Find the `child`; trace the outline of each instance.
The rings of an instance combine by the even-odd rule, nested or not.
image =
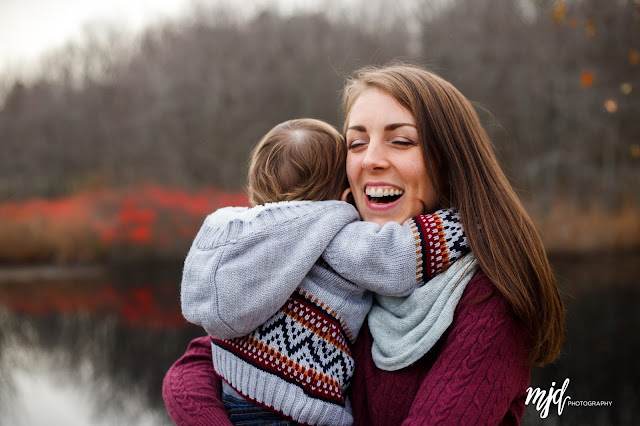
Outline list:
[[[345,394],[355,366],[350,349],[372,304],[372,292],[393,296],[406,296],[469,250],[456,213],[446,210],[413,218],[402,224],[390,223],[383,226],[361,221],[354,207],[340,199],[347,186],[345,170],[346,145],[341,135],[331,126],[318,120],[300,119],[279,124],[264,136],[253,151],[249,171],[249,195],[253,208],[222,208],[208,217],[196,237],[185,262],[181,292],[183,314],[189,321],[203,326],[211,336],[214,368],[223,381],[223,400],[233,423],[252,418],[263,421],[273,412],[300,423],[341,425],[354,422]],[[244,417],[235,412],[257,411]]]

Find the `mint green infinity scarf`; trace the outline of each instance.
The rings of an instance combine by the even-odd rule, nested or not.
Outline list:
[[[368,324],[374,340],[372,348],[373,360],[378,368],[389,371],[398,370],[408,366],[419,359],[429,351],[452,323],[454,311],[467,285],[477,270],[477,262],[472,252],[455,261],[445,272],[434,277],[407,297],[392,297],[376,295],[373,306],[368,315]]]

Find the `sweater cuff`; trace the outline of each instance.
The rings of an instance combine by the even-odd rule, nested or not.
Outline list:
[[[430,214],[420,215],[410,219],[416,226],[412,227],[417,234],[417,241],[416,246],[419,264],[423,274],[425,282],[449,268],[451,264],[461,257],[470,252],[469,246],[457,211],[453,209],[443,209]]]
[[[162,394],[167,411],[174,423],[179,426],[227,426],[231,425],[224,407],[220,399],[220,381],[215,377],[209,340],[208,336],[203,336],[192,341],[184,355],[171,366],[164,377],[162,389]]]

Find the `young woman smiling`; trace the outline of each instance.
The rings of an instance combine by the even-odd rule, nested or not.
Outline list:
[[[347,147],[347,174],[353,199],[362,218],[382,225],[390,221],[401,222],[415,215],[450,207],[457,208],[475,259],[464,272],[468,279],[450,276],[450,290],[462,294],[450,315],[445,332],[434,342],[423,344],[429,336],[422,327],[433,315],[433,307],[425,305],[419,289],[406,298],[378,298],[351,352],[356,362],[351,395],[355,425],[428,424],[517,424],[523,415],[531,365],[549,363],[559,354],[563,333],[564,308],[546,254],[533,225],[495,159],[489,140],[470,102],[448,82],[420,67],[401,64],[359,70],[345,87],[343,98]],[[168,411],[177,425],[229,424],[220,400],[220,381],[214,377],[208,338],[194,339],[184,355],[168,370],[162,391]]]
[[[348,151],[347,158],[347,173],[352,195],[362,219],[383,225],[390,221],[401,223],[408,218],[427,212],[433,211],[437,201],[436,193],[426,168],[415,119],[411,113],[386,91],[373,86],[363,91],[355,100],[350,108],[345,131]]]

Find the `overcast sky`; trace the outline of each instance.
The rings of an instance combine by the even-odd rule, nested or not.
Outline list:
[[[7,70],[13,73],[33,65],[44,52],[50,51],[82,36],[85,28],[93,23],[116,23],[129,31],[136,31],[159,19],[176,17],[190,9],[194,2],[208,3],[215,1],[239,5],[245,9],[255,9],[274,4],[279,4],[286,8],[300,8],[316,2],[316,0],[244,0],[240,1],[226,0],[0,0],[0,72]]]
[[[159,18],[176,16],[182,12],[191,4],[191,0],[0,0],[0,68],[15,68],[30,64],[44,52],[65,44],[69,40],[79,38],[85,27],[93,22],[117,22],[129,30],[134,31]]]

